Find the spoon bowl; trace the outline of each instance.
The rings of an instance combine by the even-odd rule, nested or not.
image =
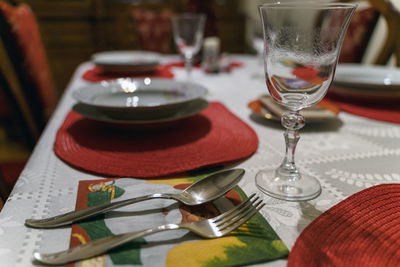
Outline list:
[[[173,198],[187,205],[199,205],[204,203],[209,202],[222,196],[227,192],[233,188],[241,179],[245,172],[243,169],[233,169],[230,170],[218,172],[207,177],[194,183],[178,194],[173,195]]]

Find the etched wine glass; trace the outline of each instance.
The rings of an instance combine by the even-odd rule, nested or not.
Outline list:
[[[317,197],[321,191],[321,187],[319,181],[311,175],[300,173],[295,164],[295,151],[299,136],[298,130],[306,124],[300,112],[301,109],[315,105],[324,97],[332,81],[341,47],[347,28],[356,7],[355,4],[306,2],[281,3],[277,2],[259,6],[264,35],[264,69],[267,88],[274,100],[286,109],[280,121],[286,130],[284,134],[286,146],[286,151],[282,164],[276,169],[265,169],[258,172],[255,178],[257,187],[266,194],[276,198],[292,201],[308,200]]]
[[[251,78],[256,79],[263,80],[264,78],[263,69],[262,67],[264,63],[263,62],[264,45],[263,38],[263,30],[261,24],[259,20],[252,20],[251,26],[251,41],[252,47],[255,51],[257,54],[257,65],[256,72],[251,75]]]
[[[194,57],[199,51],[201,47],[204,33],[205,22],[206,20],[206,15],[202,14],[190,13],[181,13],[183,14],[174,15],[172,18],[172,24],[174,40],[176,45],[179,52],[183,57],[188,79],[190,78],[193,62]]]

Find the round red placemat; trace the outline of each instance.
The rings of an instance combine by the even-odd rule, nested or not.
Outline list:
[[[122,74],[116,73],[118,74],[110,73],[106,73],[99,67],[95,67],[86,71],[82,76],[83,80],[94,82],[98,82],[104,80],[108,80],[127,77],[136,78],[144,77],[161,78],[173,78],[174,76],[170,69],[170,66],[164,65],[159,65],[161,66],[157,66],[153,72],[148,72],[142,73],[144,72],[134,73],[120,73]]]
[[[331,208],[316,219],[301,233],[289,255],[287,267],[305,266],[399,266],[400,260],[400,184],[385,184],[372,187],[355,194]]]
[[[178,173],[203,167],[220,165],[248,157],[256,151],[258,144],[257,134],[246,124],[228,110],[222,103],[212,102],[209,107],[199,114],[189,118],[172,127],[158,130],[148,131],[123,130],[88,119],[72,111],[68,114],[63,124],[57,132],[54,148],[56,155],[69,164],[84,170],[107,176],[147,177],[158,177]]]

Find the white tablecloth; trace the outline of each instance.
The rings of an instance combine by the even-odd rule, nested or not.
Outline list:
[[[307,202],[289,202],[273,199],[263,194],[266,205],[261,212],[289,248],[291,248],[299,234],[311,221],[323,212],[352,194],[370,186],[382,183],[400,182],[400,125],[376,121],[341,112],[339,116],[341,123],[316,124],[307,124],[300,132],[301,136],[296,153],[296,162],[302,172],[311,174],[319,180],[322,186],[322,193],[318,198]],[[56,156],[52,149],[57,129],[75,101],[71,95],[73,91],[87,83],[80,78],[83,73],[92,63],[84,63],[78,68],[57,109],[46,128],[30,159],[0,215],[0,266],[33,266],[31,260],[33,251],[52,252],[68,248],[69,242],[70,228],[48,230],[30,229],[24,226],[24,219],[29,218],[41,218],[54,215],[74,209],[78,182],[80,180],[99,179],[99,177],[80,172],[67,165]],[[247,194],[260,191],[255,187],[254,179],[256,172],[265,167],[275,167],[281,162],[284,152],[283,128],[277,123],[254,119],[246,104],[267,91],[263,76],[263,67],[259,65],[255,57],[245,56],[232,56],[232,60],[243,62],[243,67],[233,69],[231,73],[207,74],[198,69],[193,69],[192,78],[194,82],[202,84],[209,89],[208,100],[223,102],[229,109],[252,127],[257,133],[260,141],[258,150],[253,156],[237,165],[247,171],[240,184]],[[174,68],[176,80],[186,80],[184,69]],[[268,266],[285,266],[285,260],[262,264]],[[178,60],[175,56],[163,60]]]

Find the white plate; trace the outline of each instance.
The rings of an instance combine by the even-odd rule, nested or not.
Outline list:
[[[351,89],[357,90],[358,89],[365,91],[366,90],[373,90],[384,93],[393,92],[400,92],[400,69],[398,68],[382,66],[362,65],[356,64],[339,64],[336,70],[334,81],[333,80],[334,85],[348,87],[349,91]]]
[[[184,105],[202,97],[206,95],[208,90],[202,86],[197,84],[164,79],[154,79],[148,78],[140,79],[122,78],[110,81],[104,81],[81,88],[73,92],[73,97],[81,103],[101,109],[114,110],[114,112],[118,112],[134,111],[144,116],[150,116],[154,118],[160,117],[165,112],[175,112],[174,110],[180,109]]]
[[[160,54],[152,52],[140,51],[109,51],[97,53],[92,55],[92,61],[97,65],[101,67],[104,71],[109,72],[142,72],[154,70],[154,69],[160,62]]]
[[[208,107],[208,102],[202,99],[198,99],[186,105],[181,109],[173,113],[168,116],[161,118],[150,119],[146,119],[137,116],[136,112],[125,112],[122,117],[120,113],[114,113],[113,111],[98,109],[95,107],[82,104],[78,103],[73,106],[73,110],[83,116],[97,121],[115,124],[125,125],[142,126],[153,126],[166,125],[170,123],[182,120],[197,114],[203,110]]]

